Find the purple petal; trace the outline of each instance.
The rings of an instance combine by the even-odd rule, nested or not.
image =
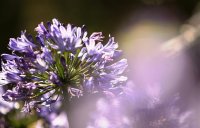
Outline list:
[[[19,59],[19,57],[15,55],[6,54],[2,54],[2,58],[6,60],[10,60]]]
[[[21,81],[22,79],[18,74],[9,72],[9,73],[6,74],[6,78],[10,81],[15,82]]]

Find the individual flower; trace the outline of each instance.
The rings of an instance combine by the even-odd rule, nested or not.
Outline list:
[[[101,32],[96,32],[88,36],[85,30],[85,26],[81,27],[76,27],[70,24],[66,25],[60,23],[57,19],[53,19],[51,24],[50,22],[45,25],[42,23],[35,29],[37,33],[36,38],[26,34],[26,32],[22,32],[20,37],[16,39],[11,38],[9,44],[9,48],[12,52],[12,54],[2,54],[2,70],[0,74],[0,78],[1,85],[9,85],[9,89],[3,95],[3,99],[7,101],[22,101],[24,104],[24,111],[29,111],[34,108],[39,108],[43,105],[49,105],[59,99],[64,98],[69,99],[74,96],[79,97],[86,93],[107,92],[120,87],[127,79],[126,77],[122,75],[127,66],[127,59],[119,59],[122,51],[121,50],[117,50],[118,46],[113,37],[109,37],[108,41],[104,46],[102,43],[103,37]]]

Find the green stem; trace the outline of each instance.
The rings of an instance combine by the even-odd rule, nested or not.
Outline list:
[[[63,99],[64,97],[62,105],[62,110],[64,110],[66,112],[68,121],[69,128],[74,128],[71,126],[71,122],[73,121],[71,117],[70,108],[70,96],[66,87],[68,86],[63,86],[62,91],[63,89]]]

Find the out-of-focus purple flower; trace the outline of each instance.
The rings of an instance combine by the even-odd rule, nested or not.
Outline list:
[[[127,86],[124,87],[125,90],[123,94],[118,97],[99,99],[96,104],[96,110],[92,113],[90,122],[88,124],[87,128],[197,128],[198,124],[195,120],[194,110],[184,108],[180,103],[181,97],[178,95],[174,95],[167,99],[163,99],[161,91],[159,88],[159,85],[151,85],[151,89],[147,86],[142,87],[140,86],[136,86],[131,82],[127,82]]]
[[[67,118],[67,114],[63,111],[59,113],[51,113],[50,116],[52,116],[51,120],[49,120],[50,124],[50,128],[69,128],[68,119]]]
[[[12,54],[2,54],[2,70],[0,74],[0,85],[9,85],[10,89],[3,96],[4,100],[9,101],[24,101],[24,106],[28,109],[23,111],[28,111],[33,108],[43,105],[48,105],[54,102],[59,98],[65,96],[69,98],[73,96],[80,96],[85,93],[104,92],[111,92],[112,88],[120,88],[123,82],[124,82],[128,79],[122,75],[127,66],[127,60],[123,59],[119,60],[119,56],[121,55],[121,51],[117,50],[118,46],[113,37],[109,37],[109,42],[105,45],[102,44],[103,37],[101,32],[95,32],[88,37],[84,27],[75,27],[69,24],[65,26],[56,19],[52,19],[52,23],[48,22],[47,27],[42,23],[38,25],[35,30],[37,31],[36,40],[34,40],[31,36],[27,36],[25,32],[22,32],[21,37],[17,38],[18,39],[11,38],[9,44],[9,49],[12,50]]]
[[[87,128],[132,128],[131,120],[127,116],[125,112],[122,108],[122,104],[121,104],[119,99],[115,97],[116,98],[111,97],[113,98],[104,99],[102,98],[97,101],[96,106],[96,110],[91,116],[91,120],[88,124]]]
[[[0,114],[6,114],[7,113],[11,110],[15,108],[15,103],[11,103],[4,101],[2,97],[0,97]],[[0,94],[2,95],[4,93],[3,88],[0,88]]]
[[[42,118],[43,118],[44,121],[47,126],[45,127],[54,128],[69,128],[67,113],[61,109],[62,104],[60,98],[53,106],[45,107],[40,107],[37,112],[38,112],[38,116]]]

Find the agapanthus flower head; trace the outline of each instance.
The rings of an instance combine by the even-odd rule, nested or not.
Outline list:
[[[48,105],[55,102],[58,99],[62,99],[63,95],[70,97],[75,96],[80,96],[86,93],[102,92],[107,91],[120,87],[127,78],[121,75],[127,66],[127,59],[121,59],[120,61],[121,50],[117,50],[118,46],[113,37],[109,37],[108,41],[104,46],[102,43],[103,37],[101,32],[95,32],[88,36],[84,26],[82,27],[76,27],[70,24],[66,25],[61,23],[56,19],[54,19],[46,25],[42,23],[38,25],[35,29],[37,33],[36,38],[27,35],[25,31],[21,33],[21,37],[16,38],[18,39],[11,38],[9,44],[9,49],[12,50],[12,54],[2,54],[2,70],[0,74],[0,78],[1,85],[10,85],[11,88],[3,95],[4,100],[9,101],[24,101],[26,108],[33,108],[42,105]]]

